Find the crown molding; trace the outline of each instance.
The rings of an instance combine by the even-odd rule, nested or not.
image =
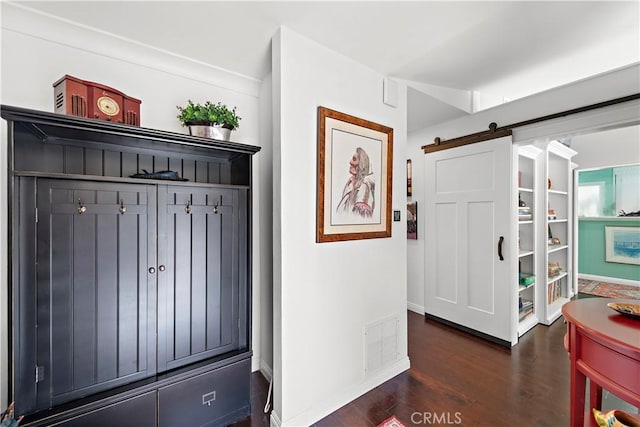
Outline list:
[[[250,77],[148,45],[91,27],[35,10],[23,5],[1,0],[0,5],[2,12],[2,29],[25,35],[122,61],[200,82],[258,98],[261,82],[257,79]]]

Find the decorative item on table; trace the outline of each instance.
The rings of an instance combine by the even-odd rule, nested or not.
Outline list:
[[[549,262],[548,265],[548,277],[553,277],[559,275],[561,272],[561,270],[559,262]]]
[[[640,427],[640,419],[629,413],[619,410],[612,410],[605,413],[605,412],[593,408],[593,412],[594,418],[598,425],[604,427]]]
[[[621,302],[612,302],[607,304],[608,307],[622,314],[635,318],[640,319],[640,304],[629,303]]]
[[[97,83],[80,79],[69,75],[65,75],[54,83],[54,101],[56,113],[108,121],[130,125],[140,126],[140,108],[141,100],[129,96],[111,87]]]
[[[553,209],[549,209],[548,212],[548,218],[549,220],[553,220],[557,219],[555,210]]]
[[[129,176],[132,178],[151,179],[165,180],[176,181],[189,181],[185,178],[181,178],[177,172],[168,170],[162,171],[153,172],[149,172],[143,168],[143,173],[137,173]]]
[[[176,106],[180,113],[177,117],[183,125],[188,127],[190,135],[195,136],[227,141],[229,140],[231,131],[237,129],[241,118],[236,113],[236,107],[230,109],[219,101],[216,105],[207,100],[204,104],[197,103],[195,104],[189,99],[185,107]]]

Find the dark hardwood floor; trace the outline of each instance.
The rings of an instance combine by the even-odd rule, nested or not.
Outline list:
[[[565,327],[562,317],[550,326],[538,325],[521,338],[519,344],[511,350],[430,320],[419,314],[408,312],[409,353],[411,368],[348,404],[316,423],[316,427],[344,427],[375,426],[393,414],[407,426],[426,425],[501,426],[565,426],[569,424],[569,360],[563,345]],[[269,426],[269,418],[263,411],[269,384],[257,371],[252,380],[252,416],[234,426]]]

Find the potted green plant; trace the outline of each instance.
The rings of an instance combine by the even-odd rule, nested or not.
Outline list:
[[[236,113],[236,107],[230,109],[225,105],[220,102],[215,104],[209,101],[205,102],[204,104],[194,103],[189,99],[187,105],[183,107],[177,106],[179,113],[177,117],[183,125],[188,127],[190,135],[198,136],[223,140],[229,140],[230,132],[238,128],[241,118]]]

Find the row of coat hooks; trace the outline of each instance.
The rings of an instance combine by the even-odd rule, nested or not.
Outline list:
[[[78,198],[78,205],[77,210],[78,214],[82,215],[83,214],[87,211],[87,207],[83,204],[80,198]],[[118,209],[120,214],[123,215],[126,211],[127,210],[124,204],[124,202],[121,198],[119,205],[119,209]]]
[[[185,212],[188,214],[192,213],[191,212],[191,206],[192,206],[190,201],[187,201],[185,208]],[[213,212],[214,214],[218,214],[218,202],[215,202]]]
[[[80,198],[78,198],[78,202],[77,211],[79,215],[83,214],[87,211],[87,207],[83,204]],[[126,211],[127,210],[123,200],[121,198],[119,205],[119,212],[122,216]],[[185,213],[190,214],[191,212],[191,202],[187,201],[185,208]],[[213,213],[218,215],[218,201],[214,204]]]

